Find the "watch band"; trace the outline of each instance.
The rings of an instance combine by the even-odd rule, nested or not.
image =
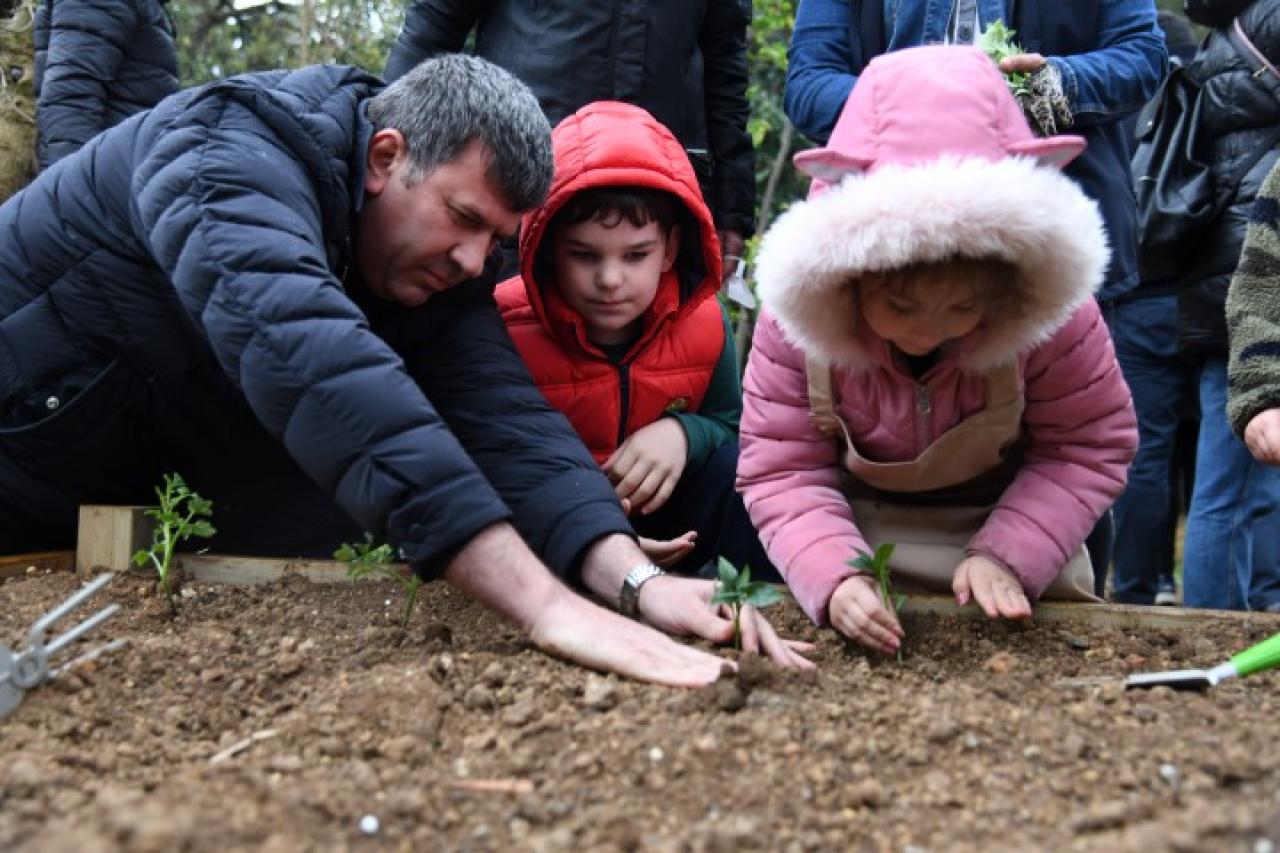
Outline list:
[[[651,562],[645,562],[636,566],[629,571],[624,580],[620,591],[619,602],[619,611],[625,616],[635,619],[639,619],[639,609],[638,604],[640,589],[645,583],[655,577],[665,574],[663,570]]]

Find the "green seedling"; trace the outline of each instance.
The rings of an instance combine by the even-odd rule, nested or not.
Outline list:
[[[400,567],[393,564],[394,552],[390,544],[374,545],[372,536],[366,532],[364,541],[359,543],[344,543],[334,553],[334,558],[348,564],[347,578],[353,582],[369,576],[379,576],[396,582],[405,591],[406,605],[401,621],[401,628],[407,627],[422,582],[416,574],[403,572]]]
[[[901,610],[906,600],[906,596],[894,591],[890,575],[889,561],[895,549],[895,543],[882,543],[876,549],[874,555],[858,549],[856,558],[848,561],[848,565],[872,576],[875,580],[883,605],[896,614]],[[902,660],[901,647],[897,653],[898,662]]]
[[[212,514],[212,502],[191,491],[178,473],[164,475],[162,487],[155,487],[160,505],[145,510],[144,514],[155,520],[151,548],[135,552],[133,562],[140,567],[150,561],[157,570],[161,588],[172,604],[172,558],[177,544],[193,536],[207,538],[213,536],[216,530],[208,519]]]
[[[728,604],[733,612],[733,623],[735,648],[741,650],[740,614],[742,607],[748,605],[760,609],[784,600],[784,596],[776,586],[762,581],[751,582],[749,566],[744,566],[740,573],[727,559],[719,558],[718,565],[718,577],[711,604]]]
[[[1004,59],[1025,53],[1024,49],[1014,40],[1016,32],[1008,27],[1001,21],[997,20],[984,29],[980,35],[977,44],[997,65]],[[1031,92],[1027,84],[1028,75],[1020,72],[1005,73],[1006,83],[1015,97],[1029,97]]]

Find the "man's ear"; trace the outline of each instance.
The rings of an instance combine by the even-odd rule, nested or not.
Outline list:
[[[662,270],[664,273],[670,271],[679,252],[681,241],[681,230],[679,225],[673,224],[668,232],[664,248],[664,254]]]
[[[396,166],[401,157],[407,157],[407,146],[404,136],[398,129],[383,129],[374,134],[369,143],[366,160],[365,193],[370,196],[378,196],[397,173]]]

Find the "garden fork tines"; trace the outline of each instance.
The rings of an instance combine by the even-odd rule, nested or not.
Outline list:
[[[99,610],[64,633],[49,639],[45,638],[53,624],[76,608],[111,581],[115,575],[108,573],[99,576],[35,622],[28,635],[25,646],[15,652],[0,644],[0,719],[17,707],[25,693],[70,667],[85,660],[91,659],[123,645],[124,641],[116,640],[51,670],[49,662],[52,656],[112,616],[120,607],[116,604],[111,604]]]

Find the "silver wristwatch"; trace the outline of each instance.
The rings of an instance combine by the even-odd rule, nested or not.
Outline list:
[[[648,581],[655,577],[665,574],[663,570],[651,562],[647,562],[638,565],[629,571],[624,580],[621,588],[619,600],[619,611],[625,616],[635,619],[639,618],[639,608],[638,604],[641,587]]]

